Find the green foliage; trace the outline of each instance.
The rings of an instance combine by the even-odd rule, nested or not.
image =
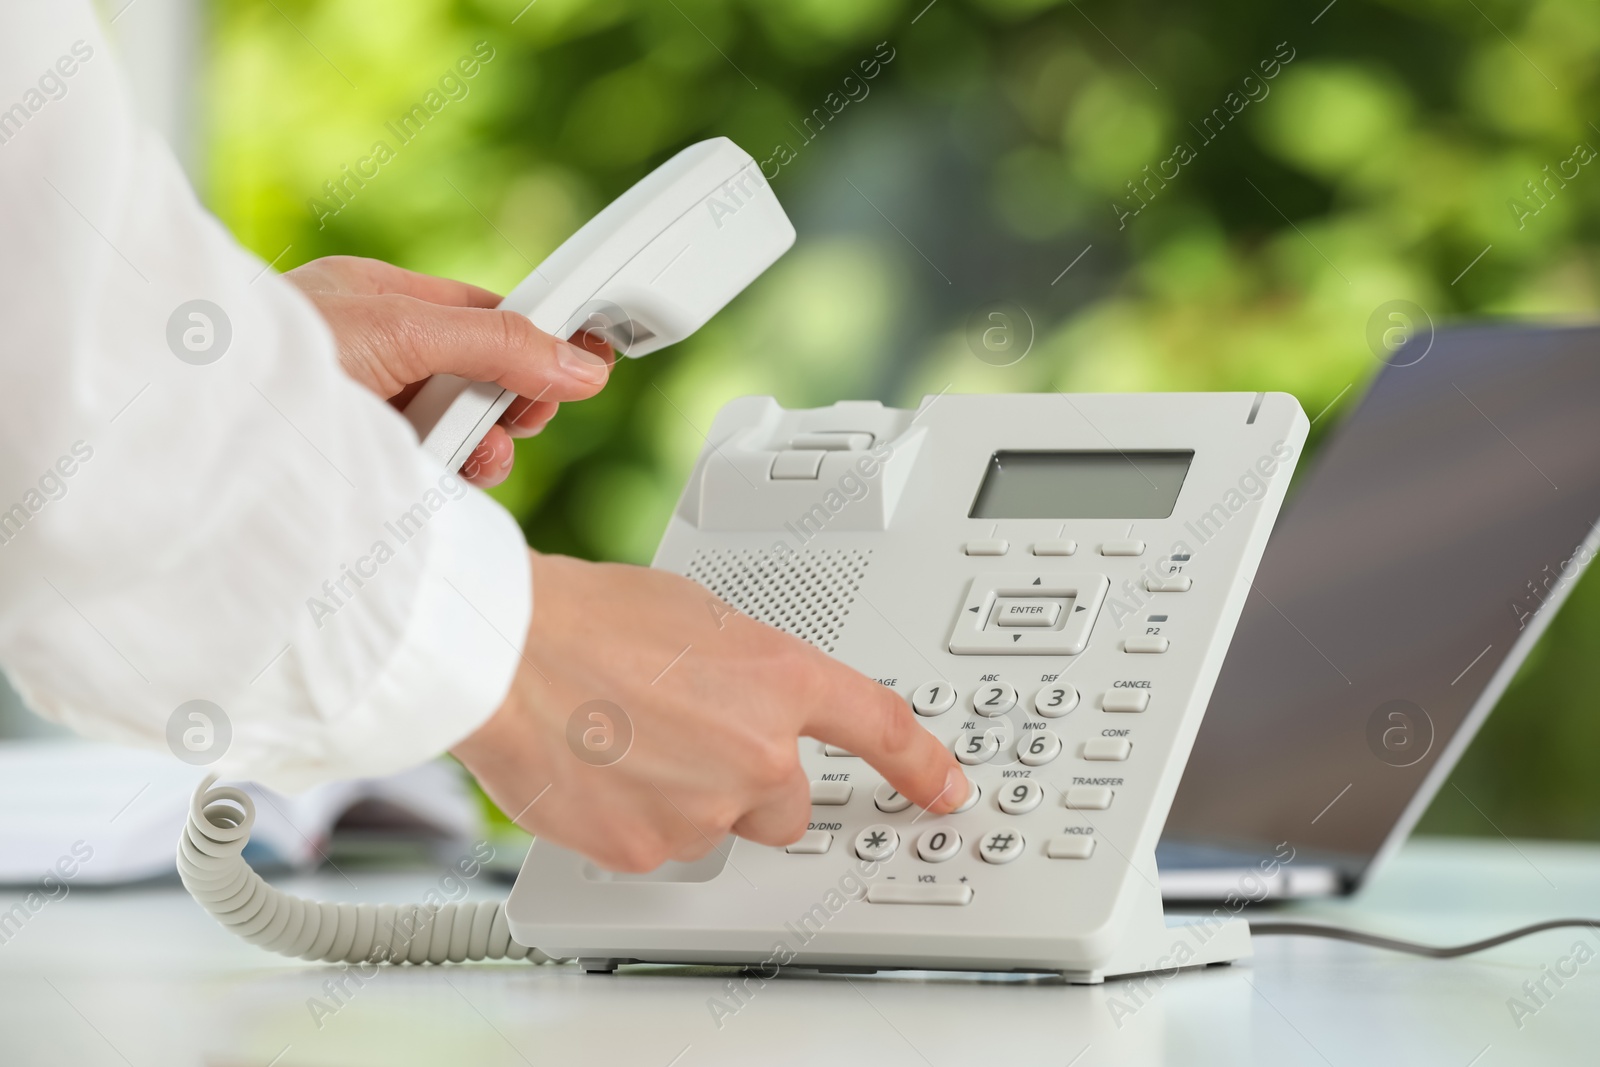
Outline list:
[[[791,406],[866,396],[904,404],[938,390],[1288,389],[1314,414],[1341,396],[1347,406],[1377,365],[1363,342],[1367,317],[1385,300],[1411,298],[1441,321],[1463,316],[1589,314],[1594,306],[1598,164],[1566,182],[1532,187],[1582,145],[1600,145],[1595,70],[1600,24],[1585,1],[1354,0],[1208,5],[1084,0],[588,0],[232,1],[215,5],[207,91],[210,204],[247,245],[282,268],[331,252],[363,254],[505,290],[604,202],[687,141],[726,133],[761,159],[802,234],[796,248],[709,327],[674,351],[620,368],[604,397],[566,409],[541,437],[523,443],[514,478],[498,492],[540,549],[646,562],[716,408],[735,395],[770,392]],[[1584,767],[1600,740],[1592,714],[1600,599],[1592,581],[1578,592],[1424,824],[1426,828],[1600,837],[1600,797]],[[974,360],[964,337],[968,314],[999,297],[1024,305],[1038,334],[1028,359],[1004,369]],[[387,126],[427,97],[481,41],[494,56],[405,144]],[[382,140],[394,153],[322,223],[307,203],[370,155]]]

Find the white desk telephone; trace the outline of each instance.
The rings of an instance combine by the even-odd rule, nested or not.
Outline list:
[[[547,842],[535,842],[505,909],[512,937],[600,971],[630,960],[814,967],[1059,971],[1076,980],[1232,960],[1250,954],[1244,921],[1164,921],[1153,849],[1309,425],[1297,401],[1284,393],[930,396],[915,412],[850,401],[817,410],[786,411],[769,398],[735,399],[720,412],[653,563],[697,580],[733,608],[808,640],[906,697],[924,725],[951,746],[975,785],[962,812],[933,818],[890,789],[865,761],[804,739],[800,756],[814,791],[811,831],[787,850],[730,838],[704,859],[639,875],[615,875]]]
[[[769,398],[735,399],[719,414],[654,562],[696,580],[731,607],[804,638],[905,696],[926,727],[951,746],[975,785],[962,812],[931,818],[888,788],[865,761],[802,739],[801,761],[813,784],[811,830],[786,850],[730,838],[704,860],[639,875],[612,874],[542,840],[534,845],[509,900],[440,907],[316,904],[270,888],[240,858],[254,813],[247,795],[206,781],[196,793],[178,856],[184,884],[223,924],[262,946],[297,958],[353,962],[575,957],[593,971],[632,961],[860,969],[901,968],[1059,972],[1076,981],[1234,960],[1250,954],[1244,922],[1164,920],[1154,864],[1155,844],[1309,425],[1288,394],[939,395],[910,412],[859,402],[788,412]],[[794,233],[751,159],[723,138],[682,152],[593,219],[506,299],[552,334],[594,325],[633,356],[690,334],[787,249]],[[428,449],[453,468],[467,457],[510,400],[498,387],[437,378],[407,410]]]

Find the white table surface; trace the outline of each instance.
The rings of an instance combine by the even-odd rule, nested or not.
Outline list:
[[[1079,987],[1037,978],[889,973],[872,976],[785,976],[768,983],[719,1028],[708,1007],[734,973],[692,968],[635,967],[611,976],[585,975],[574,968],[506,963],[384,969],[318,1025],[308,1004],[335,971],[272,956],[231,937],[175,887],[100,892],[80,890],[43,908],[0,949],[0,1064],[287,1067],[419,1064],[507,1065],[568,1063],[688,1067],[706,1064],[850,1064],[969,1067],[992,1064],[1091,1067],[1108,1064],[1473,1065],[1600,1063],[1600,932],[1552,931],[1460,961],[1432,961],[1316,939],[1260,938],[1252,962],[1145,983]],[[1258,918],[1305,917],[1438,942],[1471,939],[1542,918],[1600,915],[1600,847],[1438,839],[1412,842],[1360,898],[1281,909],[1247,908]],[[329,900],[419,900],[436,875],[351,872],[353,882],[331,873],[285,881],[285,888]],[[1518,1027],[1507,1002],[1582,939],[1597,954]],[[0,910],[18,894],[2,890]]]

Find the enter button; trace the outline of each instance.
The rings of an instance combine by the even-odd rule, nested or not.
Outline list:
[[[1046,628],[1055,626],[1060,616],[1062,605],[1060,601],[1041,598],[999,598],[994,619],[995,625],[1001,627],[1037,627]]]

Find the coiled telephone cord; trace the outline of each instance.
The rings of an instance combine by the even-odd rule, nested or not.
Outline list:
[[[252,799],[238,788],[213,786],[217,778],[211,775],[196,789],[178,850],[177,867],[184,885],[199,903],[224,926],[247,941],[284,956],[331,963],[437,963],[522,958],[534,963],[551,962],[551,957],[511,938],[502,901],[432,905],[410,904],[338,904],[305,900],[269,886],[241,856],[256,815]]]

